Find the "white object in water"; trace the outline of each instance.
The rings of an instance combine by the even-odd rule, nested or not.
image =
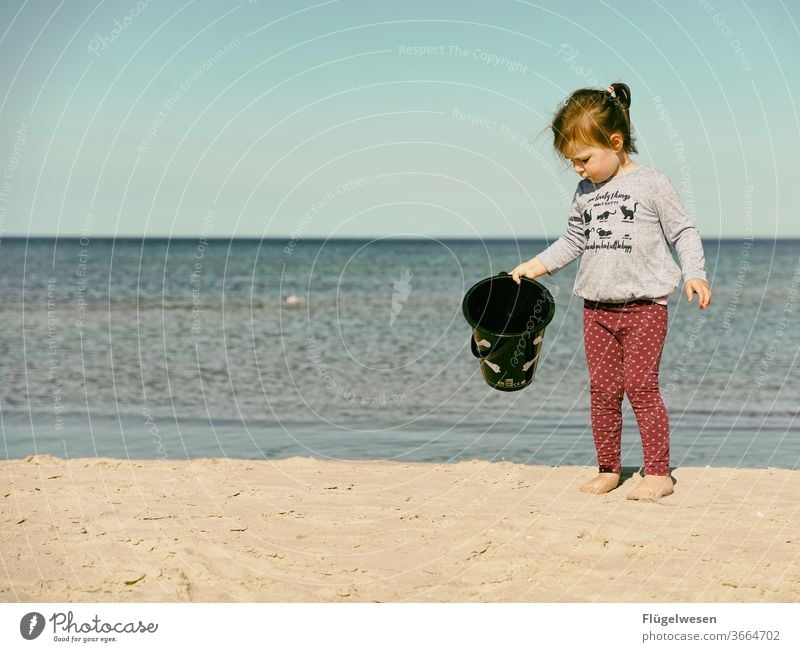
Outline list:
[[[297,295],[291,294],[285,299],[285,303],[289,305],[293,305],[297,304],[304,303],[305,298]]]

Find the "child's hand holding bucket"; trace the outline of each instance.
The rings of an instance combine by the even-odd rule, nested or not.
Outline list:
[[[534,258],[518,265],[512,270],[511,275],[514,281],[519,285],[521,276],[532,280],[549,272],[546,268],[537,258]]]

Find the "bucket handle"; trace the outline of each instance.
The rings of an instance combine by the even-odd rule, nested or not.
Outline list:
[[[480,358],[481,356],[476,344],[475,339],[473,335],[470,335],[470,341],[472,354],[477,358]]]
[[[480,352],[477,347],[474,336],[470,335],[470,346],[473,356],[477,358],[485,357],[492,353],[493,347],[484,352]],[[531,347],[531,337],[526,337],[526,357],[528,354],[528,352]],[[500,271],[497,276],[511,276],[508,272],[504,271]]]

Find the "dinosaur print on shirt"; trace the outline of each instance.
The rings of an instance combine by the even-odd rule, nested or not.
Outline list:
[[[622,226],[622,222],[630,223],[633,215],[622,202],[630,203],[631,195],[615,189],[615,192],[597,192],[587,196],[586,202],[591,208],[583,211],[584,218],[588,212],[593,217],[598,226],[585,229],[584,234],[586,238],[586,250],[603,250],[619,252],[629,254],[633,251],[631,239],[618,237],[614,234],[621,229],[613,227]],[[584,219],[584,225],[589,223]]]

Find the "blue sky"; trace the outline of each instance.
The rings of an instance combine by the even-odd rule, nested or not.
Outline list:
[[[798,176],[800,62],[800,10],[795,2],[714,0],[592,2],[286,1],[94,1],[0,3],[0,90],[0,235],[99,235],[300,237],[392,235],[490,237],[556,237],[562,232],[577,177],[552,151],[547,125],[555,108],[573,89],[621,80],[631,85],[639,162],[665,171],[677,186],[705,237],[794,237],[800,230],[789,200]]]

